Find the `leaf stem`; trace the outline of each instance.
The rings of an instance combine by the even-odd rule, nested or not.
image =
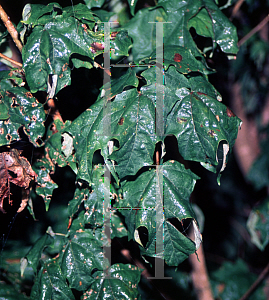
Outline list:
[[[235,5],[232,11],[232,13],[230,17],[230,20],[233,20],[234,17],[237,13],[244,1],[245,0],[239,0]]]
[[[16,29],[10,20],[9,16],[8,16],[0,4],[0,17],[7,29],[11,36],[13,40],[20,52],[22,51],[22,47],[23,47],[18,37],[18,33]]]
[[[248,298],[250,295],[257,287],[262,281],[268,272],[269,270],[269,262],[267,265],[256,280],[248,290],[239,300],[244,300],[248,299]]]
[[[244,43],[256,33],[262,29],[267,23],[269,20],[269,14],[255,27],[246,35],[238,42],[238,47],[239,47]]]
[[[17,66],[20,68],[22,68],[22,64],[8,57],[1,53],[0,52],[0,57],[6,60],[7,61],[8,61]]]

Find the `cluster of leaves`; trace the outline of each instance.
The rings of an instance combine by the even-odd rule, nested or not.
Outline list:
[[[87,1],[83,4],[62,8],[57,2],[46,5],[27,4],[23,10],[22,19],[17,28],[24,44],[22,54],[24,75],[17,70],[1,72],[0,127],[0,146],[6,146],[26,136],[35,147],[43,149],[43,157],[36,160],[33,166],[36,184],[35,193],[43,198],[48,212],[53,192],[58,188],[52,177],[58,167],[69,166],[76,175],[76,188],[73,199],[69,202],[65,233],[54,233],[50,227],[21,261],[22,275],[29,266],[37,273],[31,293],[31,299],[75,299],[77,294],[83,299],[140,299],[137,287],[140,280],[141,270],[129,264],[116,263],[112,266],[104,254],[104,247],[110,246],[110,239],[126,236],[138,242],[142,256],[163,258],[169,266],[177,266],[199,247],[201,238],[195,214],[189,200],[198,176],[176,159],[165,155],[169,146],[166,136],[175,136],[180,153],[185,161],[196,161],[208,170],[218,173],[225,168],[228,154],[234,143],[240,121],[231,110],[221,103],[221,96],[209,82],[207,76],[212,70],[207,66],[205,49],[212,52],[217,48],[227,55],[235,54],[237,50],[237,37],[235,28],[220,10],[213,0],[184,2],[160,0],[156,6],[135,10],[137,1],[128,0],[131,16],[130,21],[107,33],[106,23],[112,14],[99,8],[105,1]],[[55,117],[51,124],[46,124],[49,111],[44,110],[46,103],[38,98],[46,92],[48,102],[52,97],[57,103],[57,95],[71,84],[72,68],[101,69],[105,68],[100,56],[105,55],[109,40],[110,55],[115,63],[125,60],[134,67],[122,68],[120,73],[111,70],[110,82],[103,85],[98,96],[85,111],[73,119],[63,121]],[[163,70],[158,69],[156,22],[163,22]],[[192,221],[195,239],[191,240],[178,229],[176,223],[183,224],[184,220]],[[156,237],[162,227],[164,251],[156,253]],[[196,44],[191,32],[210,40],[210,47]],[[163,211],[163,220],[158,228],[156,212],[160,205]],[[156,92],[161,90],[164,98],[160,113]],[[47,247],[51,248],[49,257],[41,259],[43,251]],[[157,82],[158,70],[162,72],[163,83]],[[221,160],[217,153],[221,146],[223,150]],[[162,129],[163,135],[157,134],[159,125]],[[107,225],[112,236],[105,234]],[[146,232],[146,240],[142,236],[141,231]],[[132,60],[128,58],[131,50]],[[33,213],[31,204],[28,209]]]

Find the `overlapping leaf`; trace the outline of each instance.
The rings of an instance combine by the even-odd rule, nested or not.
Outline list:
[[[1,109],[0,118],[0,145],[6,145],[15,140],[19,140],[20,138],[18,131],[20,127],[23,127],[25,133],[33,144],[38,147],[42,144],[41,139],[45,131],[44,123],[45,119],[45,113],[43,107],[31,93],[22,87],[12,86],[8,81],[2,80],[0,83],[0,111]]]
[[[130,86],[137,87],[139,83],[138,79],[135,72],[132,68],[128,68],[127,72],[123,75],[117,79],[111,80],[111,82],[105,84],[102,88],[103,93],[106,98],[110,100],[118,94],[122,92],[126,87]],[[101,93],[102,96],[102,91]]]
[[[38,25],[44,25],[50,18],[51,13],[55,11],[60,10],[62,9],[60,5],[57,3],[49,3],[48,5],[36,4],[26,4],[23,10],[22,15],[23,19],[22,19],[21,23],[28,25],[31,27],[34,27]]]
[[[210,36],[214,45],[218,44],[225,53],[236,53],[238,50],[236,28],[220,10],[213,0],[205,0],[195,1],[191,0],[184,2],[162,0],[157,3],[164,8],[167,13],[166,21],[171,23],[166,25],[164,28],[165,43],[184,46],[190,49],[194,56],[201,56],[195,44],[189,31],[190,27],[189,22],[193,17],[191,24],[199,33],[203,33],[202,29],[206,27],[205,23],[208,24],[208,18],[211,18],[211,28],[207,31],[205,36],[209,37],[209,33],[214,35]],[[200,11],[202,8],[206,8],[207,14],[201,14]]]
[[[101,43],[101,37],[98,39],[91,38],[84,30],[76,19],[70,17],[68,18],[58,18],[45,24],[43,28],[39,27],[35,27],[26,44],[23,49],[22,55],[25,69],[26,79],[32,91],[35,92],[39,90],[47,91],[47,86],[48,76],[51,74],[58,75],[58,80],[56,93],[66,85],[69,85],[71,81],[69,63],[70,56],[74,53],[87,57],[92,60],[100,51],[93,54],[90,50],[90,45],[96,40]]]
[[[80,116],[66,129],[77,141],[79,146],[75,146],[79,163],[79,178],[91,182],[92,157],[95,151],[100,149],[106,161],[108,157],[107,145],[108,141],[113,138],[119,140],[119,149],[114,147],[114,151],[109,157],[117,162],[116,171],[121,178],[130,175],[135,175],[140,168],[153,163],[153,155],[156,141],[163,139],[167,135],[172,134],[176,136],[178,140],[179,150],[185,159],[203,162],[205,167],[214,169],[218,165],[217,150],[221,141],[228,144],[223,157],[225,167],[227,152],[234,143],[240,121],[232,112],[216,99],[221,99],[217,92],[202,75],[188,79],[176,71],[171,65],[164,75],[165,82],[163,86],[165,106],[163,113],[165,126],[164,130],[165,136],[158,138],[155,133],[155,118],[156,86],[154,82],[157,73],[152,68],[142,73],[149,84],[141,89],[139,94],[135,88],[118,94],[113,101],[108,103],[110,110],[107,116],[110,122],[111,136],[104,136],[102,131],[105,113],[103,107],[102,98]],[[120,91],[125,86],[124,82],[113,86],[110,98],[114,96],[116,91]],[[92,138],[96,142],[91,142]]]
[[[125,221],[127,225],[129,233],[129,237],[138,240],[134,233],[142,226],[146,227],[148,231],[148,242],[144,250],[145,254],[151,256],[160,256],[160,253],[155,254],[156,222],[156,209],[163,206],[164,216],[164,259],[170,265],[177,265],[185,259],[189,254],[194,252],[196,248],[194,243],[177,230],[168,219],[177,218],[180,222],[184,219],[194,219],[195,215],[189,202],[189,198],[198,177],[189,170],[186,170],[183,165],[175,161],[171,161],[164,164],[159,171],[156,169],[150,169],[144,172],[133,181],[129,181],[124,186],[123,199],[119,199],[116,206],[125,217]],[[159,180],[163,186],[163,192]]]
[[[117,264],[113,264],[109,269],[108,274],[110,274],[106,277],[99,276],[94,282],[91,286],[89,290],[84,293],[83,298],[89,300],[101,299],[114,300],[118,299],[127,300],[137,300],[141,299],[141,298],[138,292],[138,284],[140,280],[140,276],[141,272],[137,267],[131,265]]]
[[[103,107],[104,103],[101,99],[100,101],[98,101],[85,111],[76,119],[72,123],[69,127],[65,128],[65,131],[69,133],[73,138],[75,142],[74,147],[76,152],[76,156],[78,163],[78,171],[77,178],[84,180],[90,183],[92,176],[92,165],[93,155],[95,151],[101,149],[105,153],[109,139],[112,138],[105,135],[103,129]]]
[[[133,45],[132,52],[135,62],[138,62],[139,60],[150,56],[150,55],[156,47],[156,25],[154,22],[165,22],[165,14],[163,8],[153,9],[146,8],[138,11],[134,17],[124,26],[124,29],[127,29],[129,34],[133,40]]]
[[[33,287],[31,293],[31,299],[35,300],[38,299],[45,299],[66,300],[75,300],[74,296],[71,290],[67,285],[66,281],[61,271],[60,267],[55,260],[49,260],[48,262],[44,263],[37,276]]]
[[[62,254],[62,269],[63,273],[68,280],[70,288],[74,288],[80,291],[85,290],[94,282],[93,274],[93,270],[95,269],[100,271],[108,267],[108,261],[104,257],[102,247],[102,241],[96,239],[96,237],[92,234],[91,230],[86,230],[84,231],[78,231],[70,237],[69,241],[65,247]]]
[[[165,106],[163,111],[164,121],[164,131],[165,135],[173,134],[177,137],[180,154],[187,160],[193,160],[201,162],[205,167],[214,171],[218,165],[217,150],[221,141],[228,144],[226,151],[223,155],[223,169],[226,163],[228,150],[233,146],[237,135],[238,126],[242,123],[233,113],[230,109],[225,106],[220,102],[221,97],[211,84],[201,75],[189,79],[176,71],[178,68],[171,66],[164,74],[164,83],[163,87],[164,101]],[[156,76],[155,70],[151,68],[143,72],[142,74],[149,84],[141,89],[142,95],[145,94],[153,98],[156,93],[156,89],[154,83]]]
[[[107,160],[108,156],[107,142],[114,137],[119,140],[120,145],[120,149],[113,154],[112,158],[116,160],[119,166],[117,170],[122,177],[128,175],[136,173],[142,166],[152,164],[156,138],[154,135],[155,125],[154,119],[155,117],[155,109],[152,100],[139,94],[136,89],[131,89],[118,95],[112,103],[108,103],[111,107],[110,122],[111,136],[104,136],[103,126],[104,120],[103,99],[97,102],[81,115],[66,129],[76,140],[78,144],[74,146],[76,151],[76,155],[79,163],[78,172],[78,178],[91,182],[92,158],[95,151],[101,149],[103,155]]]
[[[214,47],[218,44],[225,53],[236,53],[238,49],[237,46],[237,40],[236,29],[228,19],[219,9],[213,0],[199,1],[195,1],[191,0],[182,2],[175,0],[162,0],[158,2],[158,9],[145,9],[138,11],[132,20],[125,26],[134,41],[133,50],[134,59],[135,61],[148,56],[156,49],[156,25],[148,22],[168,22],[163,24],[163,37],[157,37],[164,40],[164,44],[181,46],[191,51],[194,57],[200,57],[203,61],[203,55],[196,45],[190,32],[190,28],[194,27],[198,33],[211,38]]]
[[[32,92],[40,90],[47,90],[49,75],[57,75],[57,80],[56,93],[71,82],[70,71],[70,59],[72,54],[75,54],[74,63],[76,67],[82,66],[91,68],[95,57],[104,51],[104,33],[100,31],[95,32],[88,28],[89,23],[93,26],[95,22],[92,13],[88,11],[87,7],[80,4],[73,9],[69,8],[62,11],[59,8],[62,14],[58,14],[53,9],[50,15],[45,15],[46,18],[43,24],[40,20],[40,15],[34,17],[30,16],[28,20],[23,22],[36,22],[38,25],[34,27],[32,32],[23,48],[22,56],[24,64],[25,73],[27,81]],[[131,40],[125,32],[121,32],[111,41],[112,51],[117,55],[128,55],[128,50],[131,44]],[[42,8],[47,12],[54,6]],[[32,17],[35,21],[31,21]]]

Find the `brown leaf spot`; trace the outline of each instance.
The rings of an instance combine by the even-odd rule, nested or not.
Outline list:
[[[124,119],[125,118],[121,117],[118,123],[118,125],[123,125]]]
[[[33,97],[31,93],[32,92],[26,92],[25,94],[27,98],[32,98]]]
[[[6,95],[11,98],[14,99],[15,98],[16,100],[16,95],[14,93],[7,91],[6,90]]]
[[[115,38],[118,33],[118,31],[114,31],[116,32],[112,32],[111,35],[111,39],[115,39]]]
[[[227,107],[226,110],[227,116],[230,117],[235,117],[235,115],[231,109]]]
[[[183,118],[177,117],[177,122],[181,124],[182,123],[183,123],[187,122],[187,118]]]
[[[91,44],[91,45],[95,51],[98,51],[99,49],[99,51],[104,49],[104,45],[101,43],[95,42]]]
[[[86,24],[82,24],[82,25],[84,32],[88,33],[87,32],[87,25]]]
[[[16,102],[16,98],[14,97],[12,97],[12,101],[13,101],[11,105],[11,107],[17,107],[20,105]]]
[[[215,134],[214,130],[210,130],[209,132],[208,130],[208,135],[212,137],[215,137],[216,136],[216,132]]]
[[[174,57],[174,61],[177,62],[181,62],[182,61],[182,57],[179,53],[175,53]]]
[[[62,68],[62,70],[63,72],[67,70],[68,66],[68,65],[69,64],[65,63]]]

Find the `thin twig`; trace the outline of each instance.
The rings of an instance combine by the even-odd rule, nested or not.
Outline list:
[[[262,29],[267,23],[269,20],[269,14],[255,27],[246,35],[238,42],[238,47],[239,47],[244,43],[251,37],[256,33]]]
[[[212,300],[214,299],[212,291],[210,284],[206,266],[205,258],[203,249],[203,245],[201,244],[196,254],[191,254],[189,257],[190,263],[192,267],[192,271],[191,274],[193,286],[196,293],[197,299],[202,300]],[[197,258],[198,255],[199,261]]]
[[[1,53],[0,52],[0,57],[6,60],[7,61],[8,61],[17,66],[20,68],[22,68],[22,64],[8,57]]]
[[[235,5],[232,11],[232,13],[230,17],[230,20],[233,20],[234,17],[237,13],[244,1],[245,0],[239,0]]]
[[[248,298],[250,295],[257,287],[262,281],[265,277],[269,270],[269,263],[268,263],[264,270],[263,270],[259,276],[249,289],[240,299],[240,300],[244,300],[248,299]]]
[[[18,37],[18,33],[16,29],[10,20],[9,16],[8,16],[0,4],[0,17],[7,29],[11,36],[13,40],[20,52],[22,51],[22,47],[23,47]]]

